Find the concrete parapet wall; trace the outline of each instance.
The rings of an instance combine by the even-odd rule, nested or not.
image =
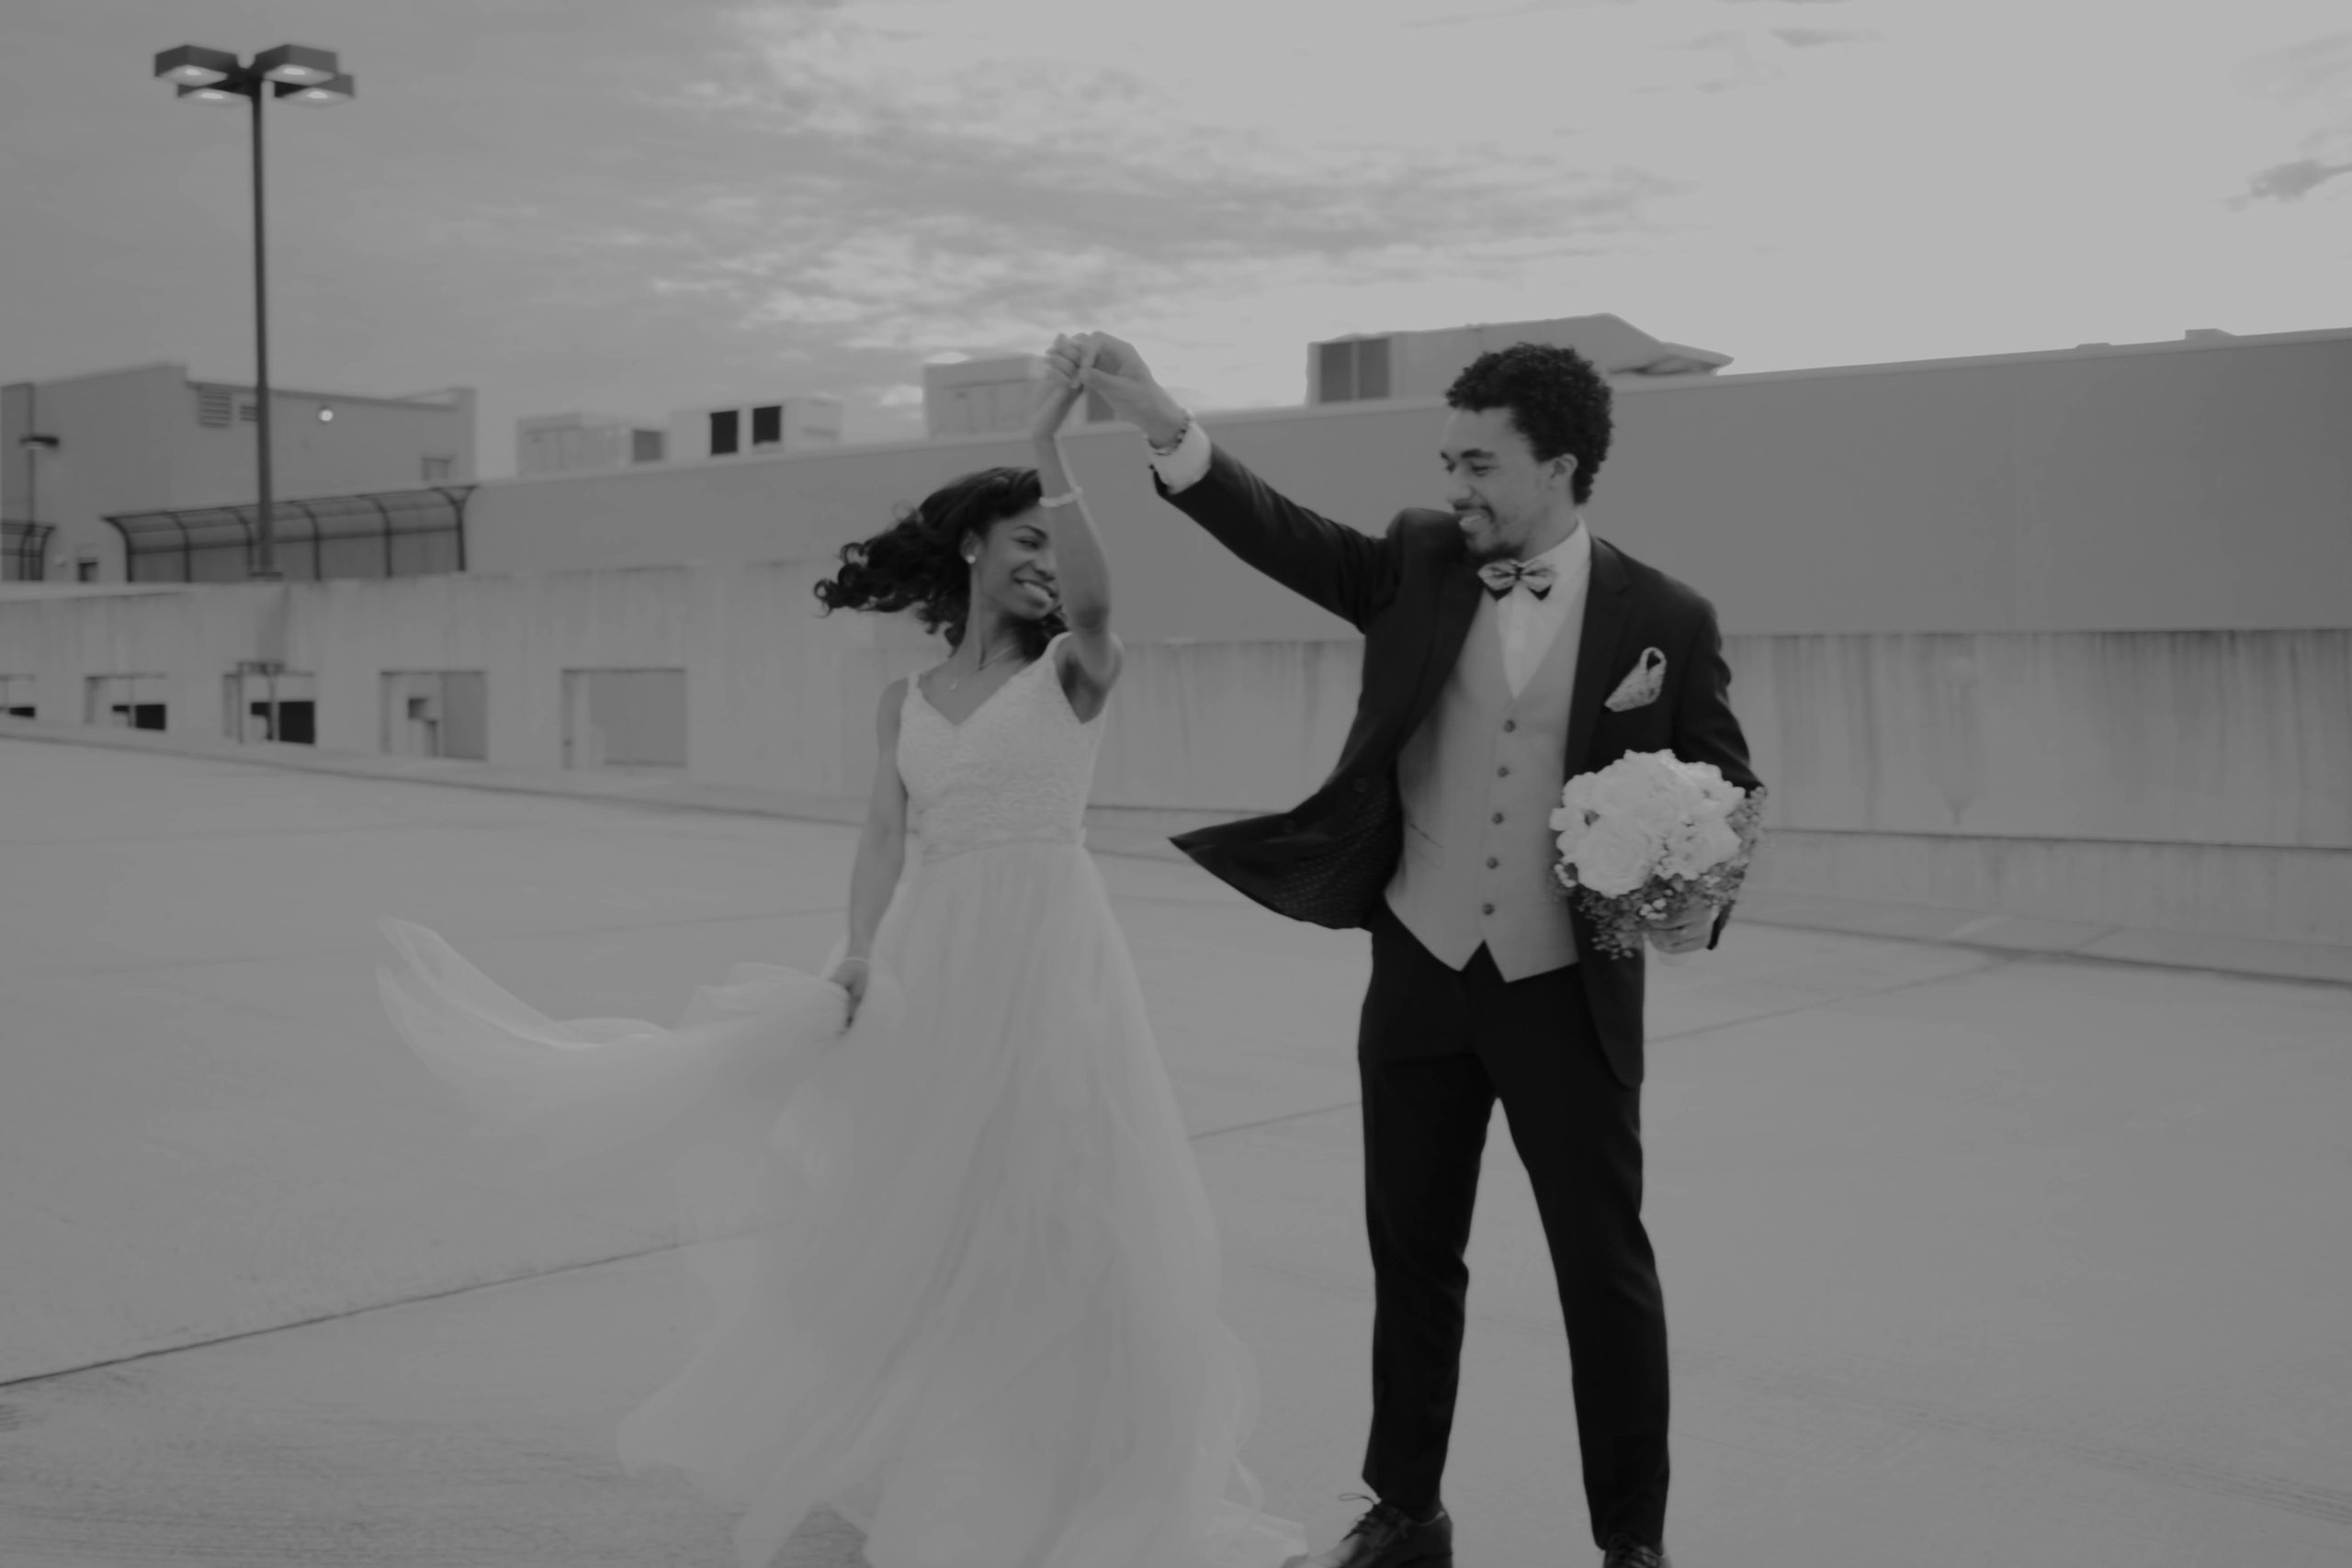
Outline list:
[[[1618,388],[1615,437],[1587,512],[1594,532],[1713,598],[1726,634],[1764,635],[2281,629],[2352,622],[2352,331],[1837,369],[1678,378]],[[490,482],[469,501],[469,562],[479,571],[556,571],[683,561],[823,561],[960,473],[1033,459],[1023,436],[960,437]],[[1063,436],[1066,459],[1118,569],[1122,627],[1137,641],[1283,641],[1350,635],[1340,620],[1256,574],[1154,492],[1142,439],[1125,426],[1087,426]],[[1375,535],[1405,506],[1444,506],[1449,488],[1437,455],[1449,409],[1430,398],[1203,414],[1213,440],[1295,502]]]
[[[1751,883],[1769,894],[1860,899],[1944,910],[1976,910],[2030,920],[2252,938],[2278,942],[2352,946],[2352,852],[2211,844],[1865,832],[1827,832],[1781,829],[1770,835]]]
[[[1769,822],[1779,832],[1757,884],[1792,895],[1882,899],[2095,924],[2352,944],[2352,629],[2269,631],[1755,635],[1729,638],[1734,699],[1773,798]],[[81,723],[89,676],[163,674],[171,730],[211,737],[223,733],[222,678],[239,660],[271,659],[315,679],[319,749],[363,755],[382,750],[385,671],[481,670],[488,691],[488,766],[555,772],[564,767],[563,673],[579,668],[683,670],[688,784],[844,803],[866,793],[875,762],[875,705],[887,682],[936,660],[944,650],[909,621],[815,614],[816,563],[754,562],[546,574],[14,594],[0,601],[0,674],[31,677],[41,720]],[[1231,813],[1283,810],[1314,789],[1336,756],[1354,708],[1361,644],[1335,639],[1136,643],[1106,732],[1095,800],[1108,811]]]
[[[1761,773],[1775,792],[1775,824],[1823,831],[2352,850],[2352,630],[2252,632],[2011,633],[1940,636],[1843,635],[1734,637],[1727,642],[1735,700]]]

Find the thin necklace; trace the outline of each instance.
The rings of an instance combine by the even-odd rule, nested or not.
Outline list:
[[[946,688],[949,693],[955,692],[966,679],[975,676],[998,660],[1007,653],[1019,651],[1021,645],[1017,639],[996,653],[989,655],[965,675],[958,676],[949,682]]]

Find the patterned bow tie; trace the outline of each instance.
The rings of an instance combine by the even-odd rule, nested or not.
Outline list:
[[[1547,597],[1555,583],[1556,574],[1554,566],[1547,562],[1498,561],[1486,563],[1476,570],[1491,598],[1500,600],[1515,587],[1523,583],[1539,601]]]

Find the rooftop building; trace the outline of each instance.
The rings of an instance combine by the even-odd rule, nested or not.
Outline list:
[[[0,519],[7,524],[0,570],[8,580],[122,581],[129,555],[122,532],[108,518],[209,509],[251,511],[258,491],[255,391],[250,385],[195,379],[180,363],[162,363],[0,388]],[[279,526],[290,543],[318,525],[293,504],[311,498],[441,491],[471,485],[476,467],[475,394],[463,387],[399,398],[272,388],[275,492],[287,508]],[[286,570],[310,576],[301,558],[288,558]]]

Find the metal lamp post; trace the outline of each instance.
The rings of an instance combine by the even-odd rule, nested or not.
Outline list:
[[[257,558],[250,574],[254,580],[274,581],[283,578],[276,561],[265,242],[263,101],[269,95],[300,103],[326,104],[347,101],[356,94],[353,77],[341,73],[334,52],[296,44],[282,44],[242,63],[233,53],[187,44],[155,55],[153,75],[175,83],[178,97],[221,103],[243,97],[251,102],[251,129],[258,467]]]

